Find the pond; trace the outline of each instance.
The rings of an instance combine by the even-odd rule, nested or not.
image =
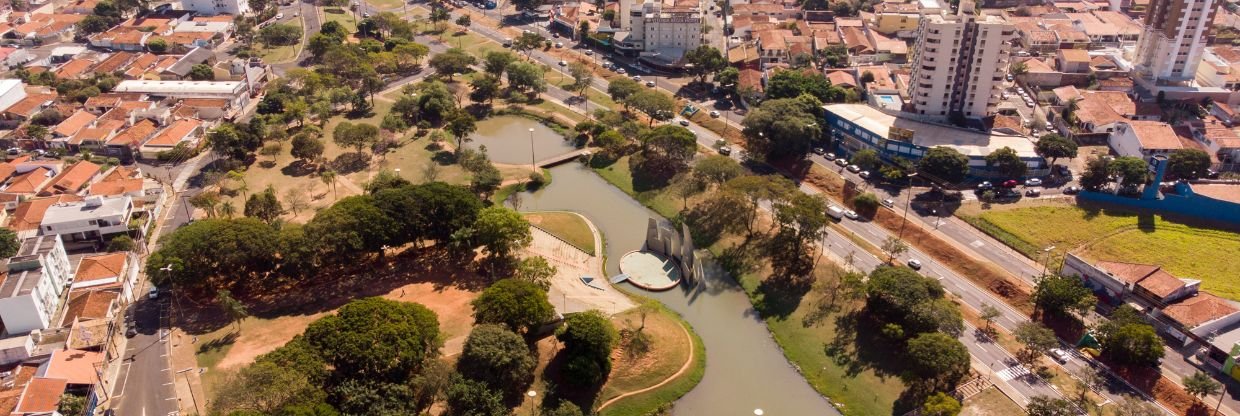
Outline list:
[[[575,150],[572,144],[555,131],[533,119],[517,116],[496,116],[477,122],[477,131],[471,135],[471,140],[465,143],[466,147],[477,149],[484,145],[490,158],[494,163],[531,165],[531,141],[534,147],[533,160],[542,160]]]
[[[696,285],[683,284],[677,288],[662,292],[647,292],[625,283],[619,286],[624,290],[657,299],[684,317],[701,337],[707,353],[706,373],[701,383],[676,403],[674,413],[678,415],[749,415],[759,408],[769,415],[810,415],[839,414],[787,362],[778,346],[771,338],[765,324],[753,309],[745,292],[731,278],[719,276],[700,280]],[[551,168],[553,180],[551,185],[533,194],[522,194],[522,210],[567,210],[581,213],[590,219],[604,234],[608,276],[618,273],[618,260],[629,251],[642,248],[648,218],[658,216],[581,164],[571,163]]]

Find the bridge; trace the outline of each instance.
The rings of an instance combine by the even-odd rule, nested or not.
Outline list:
[[[592,150],[588,148],[583,148],[567,153],[551,157],[539,161],[535,164],[540,168],[547,168],[558,165],[577,158],[582,155],[591,153]]]

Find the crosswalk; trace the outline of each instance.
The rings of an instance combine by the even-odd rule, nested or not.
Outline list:
[[[999,378],[1004,381],[1007,381],[1030,374],[1029,370],[1025,367],[1020,365],[1016,365],[1007,368],[996,373]]]

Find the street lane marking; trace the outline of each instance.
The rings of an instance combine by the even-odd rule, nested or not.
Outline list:
[[[125,368],[124,373],[124,378],[122,379],[120,393],[112,395],[114,397],[118,397],[123,396],[127,382],[128,377],[132,364],[130,363],[124,363]]]
[[[983,241],[979,240],[974,240],[973,242],[969,244],[971,246],[975,248],[980,248],[984,246],[985,244]]]

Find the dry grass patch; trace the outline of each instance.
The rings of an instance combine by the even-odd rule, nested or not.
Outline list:
[[[595,255],[594,237],[589,225],[577,214],[565,212],[541,212],[523,214],[531,224],[557,237],[591,255]]]

